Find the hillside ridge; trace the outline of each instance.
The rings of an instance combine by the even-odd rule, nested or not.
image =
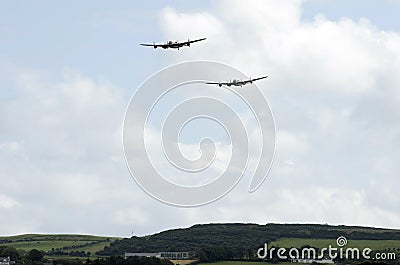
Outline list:
[[[400,230],[396,229],[380,228],[357,226],[334,225],[320,224],[287,224],[271,223],[263,225],[259,224],[243,223],[212,223],[208,224],[196,224],[186,228],[180,228],[167,230],[146,236],[135,236],[115,241],[97,253],[103,255],[122,255],[126,252],[149,252],[172,251],[190,251],[195,252],[200,249],[205,247],[218,248],[224,248],[236,253],[240,253],[249,249],[256,249],[266,242],[269,243],[282,238],[326,239],[335,239],[341,236],[344,236],[351,240],[400,240]]]

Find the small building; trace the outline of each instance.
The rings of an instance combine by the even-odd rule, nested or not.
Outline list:
[[[182,259],[189,259],[189,252],[160,252],[161,258],[168,259],[177,259],[181,260]]]
[[[125,253],[125,259],[129,257],[137,256],[138,257],[154,257],[164,259],[189,259],[189,252],[159,252],[155,253]]]
[[[295,259],[291,261],[294,263],[313,263],[313,262],[321,264],[334,264],[334,261],[331,259]]]
[[[10,257],[0,257],[0,265],[8,265],[12,264]]]
[[[142,257],[154,257],[161,258],[161,254],[159,253],[125,253],[125,259],[129,257],[135,257],[133,256]]]

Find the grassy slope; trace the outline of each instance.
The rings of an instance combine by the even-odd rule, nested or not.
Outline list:
[[[387,241],[389,247],[393,248],[391,240],[400,241],[400,230],[381,229],[377,228],[348,226],[335,226],[311,224],[268,224],[264,225],[250,224],[242,224],[209,224],[195,225],[191,227],[182,229],[176,229],[165,231],[145,237],[134,237],[118,241],[114,243],[108,248],[100,253],[107,255],[118,254],[122,255],[126,252],[150,252],[180,250],[183,251],[194,251],[205,246],[208,247],[224,247],[232,251],[244,251],[247,249],[256,249],[265,242],[272,242],[284,238],[297,238],[296,244],[300,246],[308,244],[306,240],[322,240],[323,244],[333,241],[336,246],[336,239],[340,236],[345,236],[349,239],[350,243],[354,240],[368,240]]]
[[[21,250],[28,251],[32,249],[36,249],[44,251],[49,251],[53,248],[58,248],[75,246],[84,244],[94,242],[94,244],[79,248],[70,249],[65,251],[80,251],[91,252],[93,257],[95,252],[104,249],[105,246],[109,246],[111,242],[116,240],[119,238],[88,235],[49,235],[29,234],[25,234],[27,235],[22,235],[6,237],[0,237],[0,241],[3,240],[8,240],[13,242],[0,244],[0,246],[11,246]],[[103,241],[108,239],[110,241],[104,242]]]
[[[316,239],[294,238],[282,238],[277,240],[270,243],[269,245],[271,246],[287,248],[294,247],[298,248],[305,245],[309,245],[314,247],[321,248],[327,247],[332,244],[332,247],[336,247],[336,240],[328,239]],[[395,248],[397,252],[400,247],[400,240],[353,240],[349,239],[346,247],[354,248],[354,247],[362,249],[368,247],[374,250],[382,250],[390,248],[391,250]]]
[[[7,237],[0,237],[0,240],[9,240],[13,242],[9,243],[4,243],[0,245],[6,245],[15,247],[22,250],[28,251],[35,248],[41,250],[48,251],[54,248],[59,248],[80,245],[90,242],[97,242],[96,244],[92,244],[84,247],[65,250],[66,251],[78,251],[91,252],[91,256],[94,257],[96,252],[103,249],[119,238],[85,235],[48,235],[29,234]],[[345,231],[349,231],[348,238],[348,247],[371,248],[375,250],[396,249],[396,252],[400,253],[400,240],[354,240],[352,234],[354,232],[367,232],[372,235],[372,239],[375,238],[375,234],[379,235],[384,232],[397,232],[398,230],[375,229],[359,227],[327,227],[324,229],[339,231],[339,235]],[[203,228],[207,228],[206,233],[208,230],[208,226],[197,226],[198,234],[203,237],[196,237],[196,232],[191,229],[181,229],[168,231],[148,237],[148,241],[156,240],[156,243],[160,244],[164,250],[167,243],[173,241],[179,242],[184,238],[185,245],[191,242],[196,242],[201,239],[205,240],[206,244],[210,242],[210,235],[204,235]],[[282,247],[288,248],[293,247],[300,247],[304,245],[309,245],[320,248],[331,246],[336,247],[336,239],[330,239],[302,238],[279,238],[269,243],[269,246]],[[238,231],[237,227],[229,227],[226,225],[219,225],[222,227],[226,227],[218,237],[223,242],[231,241],[242,245],[243,235],[246,235],[247,230],[242,230],[245,232],[237,236]],[[298,231],[305,230],[304,234],[308,233],[309,226],[299,226],[294,230]],[[143,244],[143,238],[138,238],[138,243]],[[260,235],[260,231],[256,230],[254,236]],[[271,231],[277,231],[279,227],[271,229]],[[242,225],[238,229],[247,228]],[[267,239],[263,235],[260,240]],[[134,243],[127,240],[128,245]],[[108,242],[100,242],[108,239]],[[251,249],[254,249],[260,245],[257,245]],[[234,240],[240,239],[240,242]],[[282,225],[286,228],[288,226]]]
[[[79,251],[83,251],[92,253],[92,255],[99,251],[103,250],[105,246],[109,246],[111,242],[99,242],[99,243],[82,248],[77,248],[74,250]]]
[[[88,235],[66,234],[23,234],[25,235],[8,236],[4,237],[0,237],[0,240],[9,240],[13,241],[24,240],[45,241],[57,240],[72,241],[92,241],[105,240],[108,238],[112,239],[115,237],[108,237],[100,236]]]
[[[242,261],[218,261],[220,262],[206,263],[200,263],[197,265],[256,265],[260,264],[267,265],[278,265],[275,263],[262,262]],[[279,265],[293,265],[293,263],[281,262],[280,261]]]
[[[26,250],[36,249],[44,251],[49,251],[53,248],[71,247],[72,246],[85,244],[94,241],[32,241],[30,242],[17,242],[1,244],[0,245],[5,245],[9,246],[14,247],[17,249]]]

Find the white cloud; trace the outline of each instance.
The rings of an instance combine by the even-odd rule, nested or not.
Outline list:
[[[293,154],[292,155],[300,153],[301,154],[305,156],[309,148],[307,141],[301,136],[297,134],[292,133],[288,131],[280,130],[281,131],[277,131],[276,139],[277,145],[277,149],[281,152],[287,155]]]
[[[56,75],[28,70],[21,70],[10,77],[17,85],[16,95],[11,99],[0,106],[1,122],[4,133],[0,146],[0,176],[3,184],[0,192],[7,192],[11,197],[1,197],[1,208],[10,208],[18,205],[18,211],[8,211],[9,221],[14,220],[13,227],[3,226],[2,234],[8,231],[18,231],[18,224],[23,232],[38,232],[42,230],[89,231],[96,228],[89,222],[81,222],[84,212],[89,215],[88,220],[101,218],[113,224],[112,214],[106,217],[101,206],[109,207],[108,212],[118,211],[130,204],[132,199],[138,199],[137,195],[131,194],[136,187],[125,168],[121,144],[122,140],[121,126],[126,102],[120,89],[105,80],[94,80],[75,71],[67,70],[60,75]],[[65,213],[70,213],[69,225],[64,225]],[[24,220],[25,215],[31,215],[29,225]]]
[[[268,73],[269,78],[258,83],[271,104],[277,127],[277,156],[266,182],[254,193],[248,194],[249,179],[244,178],[232,192],[217,202],[200,208],[182,209],[164,205],[144,193],[131,179],[123,159],[121,135],[122,119],[128,98],[121,88],[106,80],[91,77],[72,70],[61,73],[15,69],[7,72],[6,80],[17,88],[0,104],[0,215],[8,215],[7,224],[0,224],[0,234],[35,232],[78,232],[129,236],[133,225],[136,234],[146,234],[170,228],[208,222],[309,222],[369,225],[396,227],[399,223],[397,187],[400,183],[396,174],[400,169],[398,164],[400,135],[399,115],[400,97],[400,34],[396,32],[385,32],[364,19],[357,21],[343,18],[335,22],[320,15],[311,21],[301,21],[302,1],[272,1],[218,1],[208,10],[188,13],[172,8],[161,9],[158,17],[160,26],[168,40],[207,37],[206,41],[178,51],[156,51],[157,61],[164,60],[169,63],[195,59],[218,61],[229,64],[254,77]],[[216,169],[222,169],[228,152],[222,152],[222,158]],[[188,151],[197,145],[188,145],[183,148]]]
[[[7,209],[12,208],[19,205],[19,203],[15,200],[14,199],[2,194],[0,194],[0,208],[4,208]]]
[[[377,157],[388,157],[392,160],[398,158],[397,145],[400,135],[398,120],[400,102],[399,93],[400,81],[395,70],[399,68],[400,54],[400,33],[382,31],[365,18],[358,21],[345,18],[333,22],[320,14],[311,21],[301,21],[301,1],[226,1],[217,3],[214,10],[198,13],[183,13],[171,8],[162,10],[161,23],[167,36],[182,36],[192,33],[209,33],[206,47],[194,47],[169,57],[172,62],[193,59],[205,59],[221,61],[230,64],[251,76],[270,74],[269,79],[260,84],[272,107],[277,127],[277,147],[276,160],[267,181],[251,200],[239,193],[246,191],[242,183],[236,190],[223,199],[226,204],[239,198],[246,200],[242,209],[252,209],[254,220],[303,221],[344,223],[385,226],[396,226],[398,209],[391,203],[383,205],[385,200],[398,202],[392,187],[398,186],[399,180],[392,174],[385,174],[385,178],[377,184],[373,180],[385,172],[397,172],[400,168],[392,163],[371,163]],[[230,221],[247,220],[241,213],[240,206],[231,207],[221,206],[225,209],[219,215]],[[263,192],[276,194],[269,203],[281,208],[263,207]],[[384,217],[379,219],[373,217],[378,210]],[[192,211],[188,216],[199,216]],[[348,201],[354,202],[354,207],[348,205]],[[302,205],[299,209],[294,203]],[[209,25],[210,20],[216,27]],[[313,189],[308,188],[313,183]]]
[[[116,211],[114,217],[113,215],[113,220],[118,224],[120,224],[126,226],[133,226],[134,230],[136,225],[141,226],[145,226],[150,220],[148,214],[146,210],[139,207],[130,207]]]

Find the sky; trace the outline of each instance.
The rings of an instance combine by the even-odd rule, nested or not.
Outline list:
[[[145,235],[173,228],[190,226],[197,223],[223,222],[270,223],[322,223],[400,228],[399,165],[400,149],[400,19],[397,15],[400,5],[399,0],[369,1],[319,0],[233,1],[150,1],[139,4],[129,1],[70,1],[66,2],[40,1],[9,1],[0,3],[0,217],[0,236],[27,233],[77,233],[118,236]],[[252,77],[268,74],[269,78],[260,82],[259,86],[268,101],[274,115],[276,130],[276,156],[268,178],[255,193],[247,193],[250,179],[245,177],[231,192],[216,202],[201,207],[181,208],[163,204],[146,194],[132,179],[125,163],[122,145],[122,127],[125,111],[133,93],[149,76],[170,65],[190,60],[209,60],[228,64]],[[179,50],[163,50],[141,47],[138,43],[193,39],[207,36],[207,41]],[[203,124],[205,134],[216,131]]]

